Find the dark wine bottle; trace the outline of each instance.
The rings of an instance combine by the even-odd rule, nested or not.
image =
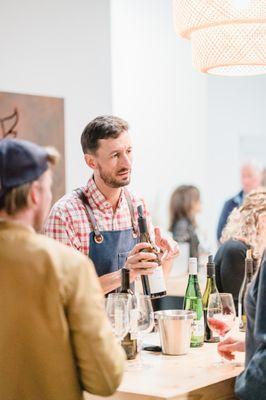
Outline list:
[[[157,262],[159,265],[154,270],[152,275],[142,275],[141,278],[143,289],[143,293],[150,296],[152,298],[157,298],[162,297],[166,295],[166,290],[163,270],[160,262],[158,257],[158,253],[154,247],[151,241],[147,226],[147,221],[143,214],[143,209],[141,205],[137,207],[138,213],[138,223],[140,235],[140,242],[145,242],[150,244],[150,248],[141,250],[144,252],[152,252],[157,254]]]
[[[245,264],[245,273],[243,281],[239,292],[238,301],[238,310],[239,326],[239,330],[243,332],[247,331],[246,330],[246,316],[244,304],[245,296],[249,285],[252,280],[253,276],[253,267],[252,250],[248,249],[246,253]]]
[[[128,332],[121,342],[121,344],[126,353],[127,359],[130,360],[135,359],[137,354],[137,339],[133,336],[132,332]],[[130,297],[134,295],[134,294],[130,287],[130,272],[127,268],[122,268],[121,271],[121,288],[120,293],[124,293],[128,298],[128,296]]]
[[[210,294],[217,293],[218,293],[218,290],[216,285],[215,276],[215,264],[213,261],[213,256],[209,254],[208,258],[207,267],[207,278],[206,287],[203,295],[202,302],[203,300],[204,320],[204,340],[205,342],[214,343],[219,342],[219,336],[216,336],[214,332],[209,328],[207,321],[207,310],[209,298]]]

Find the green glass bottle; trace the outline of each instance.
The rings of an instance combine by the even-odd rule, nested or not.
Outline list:
[[[202,299],[201,293],[198,281],[197,270],[197,258],[189,258],[189,278],[184,300],[184,309],[187,310],[194,311],[195,315],[192,326],[191,343],[191,347],[199,347],[203,345],[204,341],[204,319]]]
[[[204,340],[205,342],[214,343],[219,342],[219,336],[215,335],[216,334],[212,331],[211,331],[207,323],[207,310],[209,298],[210,294],[217,293],[218,293],[218,290],[216,285],[215,276],[215,264],[213,261],[213,256],[209,254],[208,258],[207,269],[207,278],[206,287],[202,298],[204,314]]]
[[[238,310],[239,326],[239,330],[243,332],[247,331],[246,330],[246,316],[244,304],[245,296],[249,285],[252,280],[253,276],[253,265],[252,250],[248,249],[246,253],[245,264],[245,273],[243,281],[239,292],[238,301]]]

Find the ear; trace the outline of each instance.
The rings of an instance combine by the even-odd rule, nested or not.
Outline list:
[[[97,168],[97,165],[95,157],[93,154],[85,154],[84,157],[86,163],[90,168],[94,170],[95,169]]]
[[[29,191],[28,196],[28,203],[30,207],[32,207],[36,206],[39,202],[40,193],[37,180],[34,182],[33,182]]]

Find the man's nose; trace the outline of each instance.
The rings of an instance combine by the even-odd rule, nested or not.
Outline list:
[[[127,154],[125,154],[121,160],[121,165],[123,168],[127,168],[130,169],[131,167],[132,162],[131,157]]]

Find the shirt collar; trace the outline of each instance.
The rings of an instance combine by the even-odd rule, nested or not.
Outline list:
[[[107,201],[105,197],[96,185],[96,184],[93,177],[93,175],[89,180],[85,188],[84,193],[88,200],[88,201],[92,208],[97,208],[101,210],[102,211],[104,211],[108,209],[112,209],[112,208],[111,204]],[[121,207],[125,200],[125,195],[124,188],[122,188],[121,193],[118,204],[117,209]]]
[[[2,218],[0,218],[0,230],[5,229],[14,229],[18,230],[27,231],[33,233],[35,233],[35,231],[33,227],[29,225],[27,225],[21,222],[17,221],[13,221]]]

